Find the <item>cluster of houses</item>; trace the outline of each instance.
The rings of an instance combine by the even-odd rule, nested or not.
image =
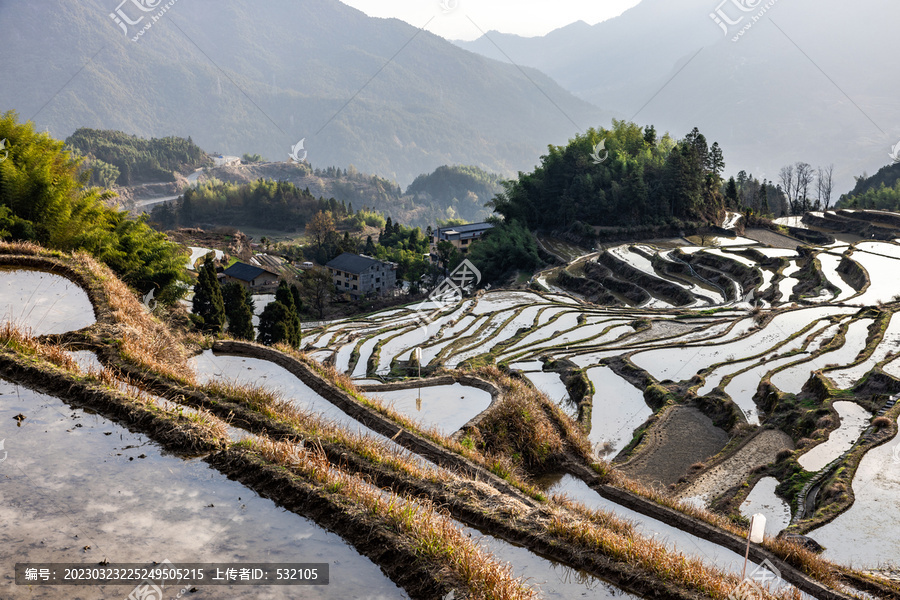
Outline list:
[[[346,252],[324,265],[331,276],[337,293],[347,295],[352,301],[366,297],[393,294],[397,287],[397,265],[367,256]],[[277,287],[280,277],[279,273],[285,268],[285,261],[279,257],[260,254],[253,257],[250,264],[237,262],[225,269],[219,276],[226,282],[237,282],[256,293],[266,293]],[[493,225],[486,223],[459,226],[439,228],[433,232],[431,240],[431,257],[436,260],[438,243],[449,242],[465,256],[472,243],[482,237]],[[306,262],[301,265],[301,269],[313,268],[314,264]]]

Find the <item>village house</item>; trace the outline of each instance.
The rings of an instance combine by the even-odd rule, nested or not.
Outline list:
[[[277,286],[279,282],[279,275],[256,265],[237,262],[232,265],[223,271],[225,282],[237,282],[252,291],[260,290]]]
[[[385,262],[369,257],[345,252],[325,265],[332,277],[337,293],[344,293],[349,295],[351,299],[356,300],[371,294],[382,295],[393,293],[396,287],[396,267],[394,263]]]
[[[432,233],[431,250],[432,254],[436,254],[438,243],[442,241],[450,242],[455,248],[465,255],[473,242],[478,240],[489,230],[493,228],[493,225],[489,223],[476,223],[449,227],[439,228]]]

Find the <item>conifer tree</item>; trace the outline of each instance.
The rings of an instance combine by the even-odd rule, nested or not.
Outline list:
[[[198,281],[194,287],[194,297],[192,303],[193,312],[201,321],[201,327],[208,332],[215,333],[221,332],[225,322],[225,310],[221,287],[218,282],[213,261],[208,254],[200,270]]]
[[[223,295],[225,311],[228,323],[227,330],[230,335],[236,339],[253,340],[255,336],[252,320],[253,316],[253,300],[249,289],[236,282],[230,282],[223,287]]]

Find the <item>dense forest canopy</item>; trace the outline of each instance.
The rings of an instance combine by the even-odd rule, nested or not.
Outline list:
[[[66,141],[68,147],[86,159],[86,166],[93,171],[91,184],[103,186],[119,185],[125,186],[148,182],[175,181],[174,173],[189,174],[198,168],[212,163],[207,154],[190,139],[175,137],[144,139],[118,131],[82,128],[75,131]]]
[[[840,201],[836,204],[836,208],[865,209],[873,209],[891,211],[900,211],[900,163],[893,163],[882,168],[873,176],[863,175],[857,178],[855,187],[851,192],[841,197]]]
[[[0,119],[0,139],[5,139],[9,155],[0,164],[0,238],[7,240],[24,240],[37,242],[44,246],[68,252],[82,249],[109,265],[124,281],[142,293],[156,289],[156,297],[165,301],[175,299],[180,293],[179,282],[187,282],[184,268],[186,259],[181,248],[151,228],[142,220],[131,219],[123,212],[107,207],[104,202],[113,193],[86,186],[87,178],[81,160],[64,149],[64,144],[45,133],[37,133],[32,122],[19,124],[15,112],[7,112]]]
[[[186,190],[183,196],[176,202],[157,205],[152,212],[152,220],[164,228],[185,227],[200,225],[217,225],[241,227],[255,227],[290,232],[301,231],[318,211],[330,211],[338,220],[350,215],[349,206],[334,199],[315,198],[308,190],[301,189],[289,182],[266,180],[261,179],[247,184],[226,183],[213,179]]]
[[[517,179],[503,183],[505,190],[492,201],[493,209],[508,221],[522,221],[531,229],[564,229],[580,223],[592,226],[613,227],[648,225],[678,225],[683,222],[712,220],[723,208],[721,173],[724,169],[724,158],[718,144],[709,145],[705,137],[696,129],[678,142],[667,134],[659,138],[652,125],[643,129],[636,124],[614,120],[612,129],[592,129],[570,141],[566,147],[550,146],[548,154],[541,157],[541,163],[532,173],[520,173]]]
[[[417,205],[433,203],[445,209],[449,219],[459,219],[469,222],[481,222],[490,215],[490,209],[485,206],[496,194],[502,191],[500,176],[472,166],[441,166],[432,173],[418,176],[407,189],[406,195],[411,196]]]

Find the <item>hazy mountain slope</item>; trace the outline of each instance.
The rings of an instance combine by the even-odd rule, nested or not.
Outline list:
[[[442,164],[464,163],[507,174],[532,167],[548,143],[563,143],[578,130],[565,115],[583,128],[608,122],[610,116],[568,93],[543,74],[531,71],[528,76],[563,109],[557,109],[519,70],[460,49],[445,40],[396,20],[373,19],[334,0],[269,0],[265,2],[196,0],[176,3],[136,44],[128,40],[109,16],[115,5],[98,0],[73,3],[60,0],[38,0],[27,3],[0,3],[0,31],[6,50],[0,69],[0,107],[17,109],[25,120],[36,114],[36,124],[63,139],[80,126],[117,129],[146,137],[189,136],[203,148],[234,154],[257,152],[272,160],[286,159],[291,146],[304,137],[309,161],[316,166],[353,164],[362,170],[397,179],[402,185]],[[128,3],[122,6],[134,18],[141,14]]]
[[[851,189],[854,175],[879,169],[900,137],[900,109],[895,100],[900,94],[900,81],[890,75],[897,72],[900,58],[895,51],[895,24],[900,18],[900,4],[882,0],[868,0],[851,7],[837,0],[778,1],[736,44],[709,17],[718,4],[707,0],[645,0],[619,17],[594,26],[576,25],[537,39],[490,35],[518,63],[539,68],[585,99],[617,111],[621,117],[655,123],[658,129],[682,135],[695,126],[722,145],[730,173],[744,168],[761,178],[776,179],[780,166],[801,160],[817,165],[836,164],[837,193]],[[493,44],[484,39],[461,46],[495,56]],[[721,8],[733,19],[742,14],[728,1]]]

